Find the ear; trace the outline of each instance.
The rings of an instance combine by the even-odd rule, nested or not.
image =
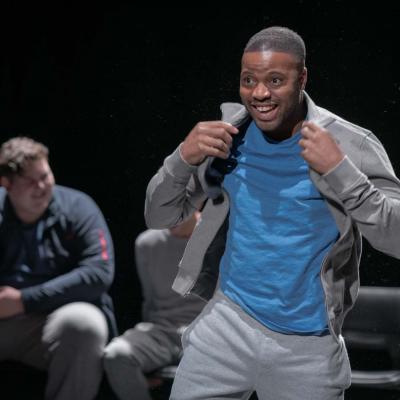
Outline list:
[[[307,69],[305,66],[300,74],[299,78],[299,82],[301,87],[301,90],[304,90],[307,82],[307,78],[308,74]]]
[[[11,186],[11,181],[8,177],[4,176],[1,176],[0,179],[0,186],[4,187],[7,191],[8,191]]]

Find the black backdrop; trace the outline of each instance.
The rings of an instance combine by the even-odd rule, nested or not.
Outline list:
[[[51,152],[51,163],[58,182],[86,191],[95,199],[105,214],[115,242],[117,270],[112,290],[120,330],[124,330],[140,318],[140,289],[134,268],[133,245],[135,237],[144,229],[143,206],[146,184],[164,158],[199,120],[218,119],[219,102],[239,100],[237,93],[240,56],[247,39],[255,32],[269,25],[283,25],[291,27],[303,36],[307,45],[309,77],[307,90],[317,103],[344,117],[373,131],[384,143],[397,171],[400,175],[400,156],[397,146],[400,87],[398,52],[398,27],[399,9],[395,6],[388,7],[382,2],[372,8],[348,6],[347,1],[318,2],[296,1],[260,7],[247,2],[233,9],[225,6],[182,8],[155,7],[141,8],[129,2],[111,2],[99,4],[87,1],[80,4],[55,2],[51,6],[42,4],[28,5],[16,2],[2,3],[0,14],[0,129],[1,141],[16,135],[28,135],[47,144]],[[365,243],[361,274],[363,284],[399,286],[398,261],[374,251]]]

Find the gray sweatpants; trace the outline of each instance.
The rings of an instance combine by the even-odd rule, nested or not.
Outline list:
[[[281,334],[270,330],[249,316],[238,306],[218,291],[199,315],[183,334],[183,357],[179,365],[173,386],[170,399],[179,400],[246,399],[251,395],[252,391],[256,391],[260,400],[293,400],[297,399],[318,400],[339,400],[344,398],[344,390],[350,385],[351,379],[350,365],[343,340],[337,341],[329,334],[322,336],[305,336]]]
[[[102,356],[104,347],[108,338],[108,330],[106,321],[102,312],[92,304],[81,302],[75,302],[60,307],[48,315],[30,314],[7,319],[0,319],[0,360],[15,360],[48,372],[48,378],[45,397],[50,400],[69,400],[73,399],[90,400],[96,396],[102,377]],[[20,382],[23,386],[23,376]]]
[[[178,362],[181,354],[181,333],[175,328],[168,328],[155,324],[147,322],[141,322],[133,328],[128,330],[122,335],[113,339],[108,345],[105,350],[104,357],[104,367],[109,382],[113,390],[121,400],[151,400],[148,384],[144,374],[169,364]]]

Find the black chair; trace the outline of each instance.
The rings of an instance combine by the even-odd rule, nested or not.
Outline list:
[[[346,317],[343,328],[343,332],[352,367],[352,387],[400,390],[400,288],[392,287],[383,287],[361,286],[359,295],[354,307]]]
[[[153,400],[165,400],[169,398],[172,385],[176,373],[177,365],[169,365],[147,374],[147,380],[151,395]]]

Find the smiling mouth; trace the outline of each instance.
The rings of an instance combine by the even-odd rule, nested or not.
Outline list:
[[[277,107],[276,105],[272,104],[270,105],[253,105],[254,108],[256,108],[256,110],[263,113],[268,112],[272,110]]]
[[[37,200],[41,200],[47,197],[47,192],[44,191],[44,192],[36,194],[32,196],[33,199],[39,201]]]
[[[276,115],[275,109],[276,110],[278,106],[279,105],[274,104],[262,105],[258,105],[252,104],[252,106],[256,111],[258,115],[259,118],[263,120],[268,120],[273,119]]]

